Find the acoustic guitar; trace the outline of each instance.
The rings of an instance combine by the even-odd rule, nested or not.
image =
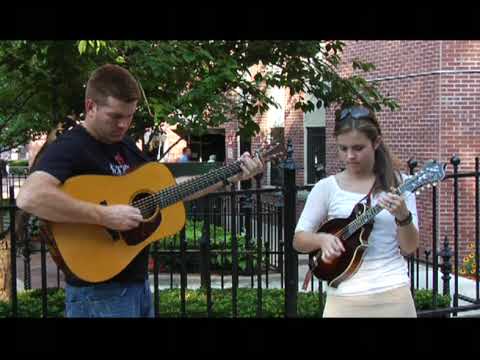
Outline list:
[[[182,200],[217,183],[241,172],[240,159],[228,165],[211,171],[205,174],[181,183],[177,184],[173,175],[164,164],[153,162],[147,163],[122,176],[92,175],[82,175],[71,177],[61,185],[61,189],[74,198],[97,204],[107,205],[128,204],[139,209],[144,219],[138,227],[128,231],[116,231],[97,225],[74,223],[59,223],[44,221],[41,230],[53,259],[62,270],[82,280],[94,283],[109,280],[123,270],[141,250],[151,243],[176,234],[184,227],[186,219],[185,209]],[[285,153],[283,145],[278,144],[262,148],[255,153],[263,162],[279,160]]]
[[[348,218],[341,218],[331,219],[322,224],[317,232],[322,233],[328,233],[334,235],[341,240],[345,250],[342,255],[335,259],[331,263],[327,263],[322,260],[322,250],[316,250],[309,253],[309,270],[306,275],[302,288],[306,290],[313,274],[317,278],[321,280],[327,281],[328,285],[332,287],[337,288],[339,284],[354,275],[362,263],[365,252],[368,247],[368,239],[373,227],[373,221],[376,215],[385,209],[378,204],[372,208],[363,203],[357,203]],[[394,191],[396,194],[401,195],[407,192],[413,192],[426,185],[433,184],[433,186],[444,178],[446,164],[442,164],[432,160],[425,164],[423,168],[412,177],[409,178]]]

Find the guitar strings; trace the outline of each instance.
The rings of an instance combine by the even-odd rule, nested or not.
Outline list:
[[[180,198],[182,193],[188,193],[196,190],[195,184],[187,183],[183,183],[185,184],[180,184],[178,188],[168,188],[163,190],[159,192],[144,198],[133,203],[133,205],[137,207],[141,210],[149,211],[159,206],[163,207],[167,204],[171,202],[176,202]],[[197,186],[205,182],[210,181],[215,178],[210,177],[201,179],[201,181]]]
[[[143,214],[142,210],[151,211],[158,207],[158,203],[167,203],[173,200],[173,203],[177,202],[181,196],[182,192],[192,192],[194,193],[201,190],[195,187],[194,184],[198,187],[202,184],[202,186],[209,184],[212,181],[218,182],[227,177],[238,173],[241,169],[240,165],[242,161],[238,160],[233,163],[225,167],[212,171],[209,175],[208,173],[202,177],[189,180],[181,184],[169,187],[159,192],[136,201],[131,204],[138,208]],[[259,150],[256,151],[256,158],[265,158],[265,156],[273,150],[265,151],[262,157]],[[184,189],[180,190],[183,184]],[[156,199],[160,196],[160,199]],[[197,186],[196,184],[199,181]]]
[[[213,181],[217,182],[220,181],[231,172],[237,173],[240,168],[240,161],[236,161],[236,162],[224,168],[219,169],[203,176],[203,177],[192,179],[178,185],[167,187],[169,188],[164,189],[157,193],[136,201],[131,204],[140,209],[140,211],[144,210],[148,212],[153,210],[158,206],[158,202],[167,203],[172,200],[175,202],[179,200],[175,198],[181,197],[182,193],[199,191],[198,187],[208,184]],[[159,195],[161,199],[158,199]]]
[[[339,239],[346,234],[349,233],[348,237],[345,240],[356,232],[359,229],[355,229],[355,231],[349,231],[351,230],[351,226],[359,222],[364,222],[359,220],[369,215],[366,215],[369,210],[375,212],[377,210],[370,210],[370,209],[374,209],[378,208],[380,209],[375,216],[383,210],[386,208],[382,208],[377,204],[375,207],[371,208],[356,218],[355,220],[343,228],[335,234]],[[410,196],[414,194],[414,192],[403,192],[401,196],[403,196],[405,200]]]
[[[171,186],[145,198],[136,201],[132,203],[135,206],[141,207],[145,205],[150,206],[155,203],[156,197],[162,194],[162,197],[167,199],[173,196],[178,195],[183,191],[189,191],[194,182],[201,180],[200,183],[212,180],[219,175],[224,176],[221,172],[216,172],[211,174],[207,174],[204,178],[197,178],[189,180],[186,182],[177,185]],[[235,170],[234,167],[231,165],[228,167],[233,169],[220,169],[223,171],[231,170]],[[186,188],[180,191],[181,187]]]

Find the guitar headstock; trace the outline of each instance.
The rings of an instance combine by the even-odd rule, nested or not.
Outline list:
[[[255,151],[255,155],[260,158],[260,160],[264,163],[268,161],[275,163],[286,158],[287,153],[285,148],[283,144],[279,143],[269,144],[264,145]]]
[[[445,171],[447,164],[438,162],[435,160],[431,160],[426,163],[414,176],[406,181],[404,185],[406,191],[407,190],[413,192],[427,185],[429,186],[432,185],[434,186],[444,178],[446,174]]]

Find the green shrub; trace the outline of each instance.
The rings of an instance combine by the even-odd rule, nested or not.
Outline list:
[[[27,174],[29,169],[28,166],[28,160],[12,160],[8,162],[9,166],[9,173],[12,175],[23,175]]]
[[[285,313],[284,289],[262,289],[262,316],[270,318],[280,317],[284,317]],[[212,307],[211,309],[212,317],[233,317],[233,306],[232,289],[212,289],[211,295]],[[257,289],[243,288],[237,289],[237,317],[245,318],[256,317],[257,309]],[[207,317],[207,294],[205,289],[198,290],[186,290],[185,298],[186,300],[186,317]],[[181,297],[181,293],[180,289],[168,289],[160,292],[159,309],[161,317],[177,317],[181,316],[180,308]],[[298,293],[298,313],[299,317],[321,317],[323,306],[319,298],[318,293]]]
[[[283,318],[285,313],[284,289],[262,289],[262,316],[269,318]],[[40,289],[35,289],[18,294],[18,317],[27,317],[38,318],[42,316],[42,301]],[[298,316],[302,318],[320,318],[322,314],[324,305],[317,292],[298,292],[297,310]],[[205,289],[185,289],[185,295],[186,317],[207,317],[207,294]],[[159,290],[159,309],[161,317],[181,317],[181,290],[177,289]],[[211,295],[212,305],[212,317],[233,317],[232,296],[232,288],[229,289],[212,289]],[[256,317],[257,305],[257,289],[239,288],[237,292],[237,316],[243,318]],[[65,293],[63,289],[50,288],[47,293],[48,317],[63,317]],[[418,311],[433,309],[432,290],[416,290],[415,297],[415,304]],[[0,318],[11,316],[11,307],[9,303],[0,301]],[[437,295],[437,308],[447,308],[450,304],[450,296]]]
[[[211,270],[218,270],[222,269],[228,272],[231,271],[233,263],[232,254],[232,236],[231,232],[227,232],[223,227],[210,224],[210,250],[212,251],[210,257],[210,266]],[[254,269],[256,269],[257,259],[256,252],[257,246],[255,239],[251,240],[248,250],[255,252],[249,256],[246,254],[247,248],[247,240],[244,233],[237,234],[238,252],[238,267],[241,272],[246,271],[249,264]],[[194,222],[189,220],[186,224],[185,230],[186,250],[200,250],[200,244],[204,224],[203,220]],[[180,242],[178,237],[171,237],[161,242],[159,249],[163,250],[180,251]],[[172,266],[177,270],[180,265],[180,256],[159,255],[159,259],[162,264],[166,266]],[[187,262],[199,262],[199,252],[186,253]],[[265,255],[262,253],[262,264],[265,264]],[[223,254],[219,252],[214,251],[223,251]]]
[[[34,289],[18,293],[17,310],[18,317],[38,318],[42,316],[42,289]],[[47,291],[47,311],[49,317],[64,317],[65,301],[65,293],[64,289],[50,288]],[[11,305],[3,301],[0,301],[0,317],[4,317],[11,316]]]
[[[18,167],[10,167],[9,170],[10,175],[16,175],[18,176],[23,175],[27,175],[29,170],[28,167],[20,167],[16,166]]]
[[[418,311],[427,310],[433,310],[433,296],[432,290],[420,289],[415,291],[414,299],[416,308]],[[437,308],[446,308],[450,306],[451,300],[450,295],[437,294]]]
[[[9,160],[8,163],[10,167],[16,166],[17,167],[28,167],[28,160]]]

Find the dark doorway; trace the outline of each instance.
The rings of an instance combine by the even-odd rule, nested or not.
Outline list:
[[[325,176],[325,127],[308,127],[307,130],[307,183],[311,184],[315,183],[323,177]]]
[[[215,155],[215,161],[224,163],[225,159],[225,129],[209,129],[207,134],[200,136],[190,136],[190,144],[192,152],[192,160],[197,161],[208,162],[210,155]]]

